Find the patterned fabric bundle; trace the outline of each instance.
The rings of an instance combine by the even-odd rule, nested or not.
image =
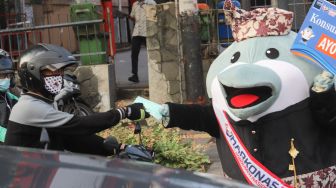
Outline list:
[[[231,0],[226,0],[224,4],[224,11],[226,22],[231,25],[232,32],[233,34],[233,38],[238,42],[248,38],[259,37],[272,36],[287,35],[290,31],[292,26],[293,16],[293,12],[292,12],[277,8],[260,8],[250,11],[246,11],[242,9],[235,7]]]

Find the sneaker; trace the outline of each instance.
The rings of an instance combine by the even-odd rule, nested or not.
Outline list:
[[[137,83],[139,82],[138,76],[134,74],[132,76],[128,78],[129,81]]]

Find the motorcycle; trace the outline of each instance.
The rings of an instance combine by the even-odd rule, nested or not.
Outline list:
[[[111,136],[105,139],[104,144],[105,149],[115,154],[117,158],[134,160],[148,162],[154,162],[154,160],[155,154],[153,150],[144,146],[142,142],[141,135],[141,126],[139,122],[135,122],[136,126],[135,127],[134,134],[138,134],[139,136],[139,144],[131,145],[127,145],[121,146],[123,145],[119,143],[115,137]]]
[[[54,107],[60,111],[66,112],[79,116],[87,116],[94,113],[93,111],[89,106],[89,105],[85,103],[83,99],[80,98],[80,84],[77,80],[77,78],[75,75],[65,74],[63,78],[63,87],[60,92],[60,93],[55,96],[54,101]],[[49,137],[48,133],[46,130],[46,128],[42,128],[40,139],[40,141],[45,147],[43,148],[48,149],[48,144],[50,140]]]
[[[86,116],[94,113],[92,109],[90,108],[88,104],[86,104],[82,98],[80,98],[81,93],[80,90],[80,84],[77,80],[76,76],[75,75],[65,74],[63,80],[63,87],[60,93],[55,98],[56,105],[58,110],[80,116]]]

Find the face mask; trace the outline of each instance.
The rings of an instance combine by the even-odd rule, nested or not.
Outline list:
[[[10,86],[10,79],[6,78],[4,79],[0,79],[0,91],[2,91],[3,92],[8,90]]]
[[[45,89],[49,92],[54,95],[57,95],[60,91],[62,88],[63,81],[63,77],[61,76],[47,76],[49,77],[44,77],[45,87]]]

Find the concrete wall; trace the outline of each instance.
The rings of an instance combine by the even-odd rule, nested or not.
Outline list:
[[[178,45],[181,44],[177,24],[175,4],[171,2],[169,3],[159,4],[155,6],[151,6],[146,10],[147,20],[147,46],[148,60],[149,82],[149,94],[150,100],[160,103],[169,102],[181,103],[185,102],[185,90],[184,71],[182,62],[179,58],[181,54],[178,49]],[[212,61],[212,60],[202,60],[203,64],[204,78]]]
[[[147,44],[149,81],[149,95],[151,100],[160,103],[169,102],[181,102],[181,67],[178,61],[178,42],[177,23],[175,13],[175,7],[174,3],[166,3],[153,6],[149,6],[146,11],[147,19]]]
[[[107,64],[103,64],[101,65],[81,66],[76,69],[75,73],[81,85],[81,91],[82,95],[81,96],[83,100],[87,103],[97,112],[104,112],[111,109],[110,99],[110,95],[114,93],[110,91],[109,76],[110,78],[109,71],[111,65]]]

